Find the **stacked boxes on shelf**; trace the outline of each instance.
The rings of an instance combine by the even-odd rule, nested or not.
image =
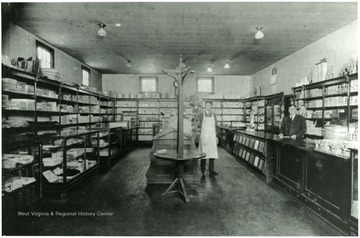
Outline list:
[[[27,84],[24,82],[19,81],[15,79],[9,78],[2,78],[2,90],[5,92],[14,92],[32,95],[34,95],[34,86],[32,85]]]

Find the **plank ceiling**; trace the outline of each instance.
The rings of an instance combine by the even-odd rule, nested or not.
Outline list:
[[[250,75],[346,25],[357,19],[357,3],[312,2],[302,3],[253,3],[249,2],[215,3],[192,3],[188,2],[166,3],[162,2],[152,3],[126,2],[98,3],[66,3],[11,3],[11,12],[12,20],[20,26],[103,73],[141,73],[145,74],[160,73],[162,68],[173,68],[177,66],[180,54],[182,54],[186,64],[200,74],[207,74],[206,70],[208,65],[212,65],[214,74]],[[107,37],[101,37],[97,35],[98,23],[106,24]],[[263,27],[263,32],[265,36],[262,40],[254,40],[257,26]],[[230,60],[230,69],[224,69],[224,63]],[[126,59],[130,59],[133,67],[127,67]],[[116,27],[115,23],[121,23],[121,27]]]

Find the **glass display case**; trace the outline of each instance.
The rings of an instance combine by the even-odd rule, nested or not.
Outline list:
[[[124,151],[126,151],[132,148],[137,144],[138,140],[138,133],[139,127],[133,127],[129,128],[122,128],[122,147]]]
[[[285,113],[285,109],[283,105],[283,93],[277,93],[279,94],[275,94],[266,96],[266,114],[265,131],[268,132],[273,133],[277,133],[277,135],[280,131],[281,121],[282,116],[285,116],[281,113]]]
[[[358,234],[358,150],[356,149],[350,149],[351,165],[352,170],[351,183],[351,204],[350,225],[350,234],[353,235],[357,236]]]
[[[25,135],[17,134],[18,140],[13,140],[10,135],[5,142],[3,139],[2,156],[2,202],[3,214],[8,214],[12,211],[18,211],[19,209],[30,208],[38,201],[42,198],[42,190],[41,177],[40,175],[42,170],[41,161],[41,156],[40,143],[37,136],[33,135]],[[7,216],[3,216],[3,219],[8,219]]]
[[[44,193],[59,193],[63,196],[66,196],[67,192],[76,185],[87,178],[88,176],[97,172],[99,165],[99,130],[85,130],[83,131],[62,131],[60,135],[44,137],[44,144],[42,145],[43,165],[43,183]],[[95,139],[97,143],[94,142]]]
[[[98,147],[99,150],[100,162],[102,166],[109,167],[110,165],[117,157],[123,150],[122,137],[122,127],[115,127],[113,128],[105,128],[99,129],[99,137],[96,136],[98,135],[92,135],[91,138],[91,143],[92,143],[94,147]]]

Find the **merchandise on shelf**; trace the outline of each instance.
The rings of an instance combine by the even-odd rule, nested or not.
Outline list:
[[[44,102],[37,102],[37,110],[40,111],[45,111],[58,112],[60,110],[59,107],[56,102],[48,102],[42,101]]]
[[[317,97],[322,96],[322,89],[316,88],[315,89],[311,89],[307,90],[304,91],[304,97],[307,98]]]
[[[222,106],[224,107],[222,108],[241,108],[241,110],[244,106],[244,103],[242,102],[223,102]]]
[[[329,97],[324,99],[324,105],[325,107],[342,106],[346,106],[347,104],[347,97],[343,96],[339,96],[335,97]]]
[[[143,107],[147,108],[148,107],[152,108],[154,107],[158,108],[159,107],[159,103],[157,102],[139,102],[138,107]]]
[[[76,113],[76,111],[75,107],[71,105],[61,104],[60,107],[61,112],[74,113]]]
[[[320,99],[315,99],[317,100],[313,100],[305,102],[305,105],[304,105],[307,109],[308,107],[311,108],[315,108],[320,107],[318,108],[322,107],[322,100]],[[301,106],[300,104],[299,106]]]
[[[315,150],[316,150],[329,154],[346,157],[350,157],[350,148],[357,148],[357,142],[355,141],[339,140],[333,139],[335,140],[315,140]]]
[[[34,95],[34,87],[33,85],[29,85],[24,82],[19,81],[15,79],[9,78],[2,78],[2,89],[3,91],[16,92],[25,94]]]
[[[13,128],[28,127],[29,125],[28,120],[27,120],[22,117],[10,117],[10,118],[2,122],[2,128]],[[30,120],[33,121],[33,120],[34,119]]]
[[[2,164],[3,168],[8,169],[16,168],[18,164],[25,165],[30,163],[33,162],[34,158],[34,156],[32,155],[12,154],[3,154],[2,159]]]
[[[62,100],[71,101],[72,102],[76,102],[77,100],[77,99],[76,95],[67,94],[63,94],[62,96]]]
[[[357,79],[355,80],[351,80],[350,85],[350,91],[353,92],[358,92],[358,80]]]
[[[59,73],[56,69],[50,68],[41,68],[41,70],[42,74],[48,78],[48,79],[60,81],[61,77]]]
[[[6,180],[4,186],[5,191],[9,193],[24,186],[35,182],[37,180],[33,177],[25,177],[15,176],[17,177],[12,177]]]
[[[136,108],[137,106],[137,102],[135,101],[116,101],[116,107],[123,107],[128,108],[126,107],[132,108]]]
[[[307,129],[306,134],[311,135],[322,136],[323,134],[323,129],[320,127],[316,127],[316,123],[313,121],[306,120]]]
[[[244,109],[229,109],[223,108],[222,110],[222,114],[240,114],[240,115],[244,114]]]
[[[241,96],[239,95],[224,95],[223,98],[226,99],[241,99]]]
[[[38,87],[36,90],[36,94],[37,96],[41,96],[51,98],[56,99],[58,98],[58,94],[55,92],[54,91],[43,88]]]

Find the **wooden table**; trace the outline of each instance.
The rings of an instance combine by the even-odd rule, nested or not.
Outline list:
[[[200,159],[205,157],[206,155],[205,153],[194,150],[184,150],[182,155],[178,154],[176,150],[170,150],[172,151],[156,152],[153,155],[159,158],[168,160],[175,161],[177,165],[177,177],[164,193],[162,194],[161,199],[162,200],[173,197],[178,197],[183,199],[186,203],[190,201],[189,195],[198,195],[197,191],[191,188],[191,186],[185,181],[183,177],[184,171],[184,162],[194,159]]]

